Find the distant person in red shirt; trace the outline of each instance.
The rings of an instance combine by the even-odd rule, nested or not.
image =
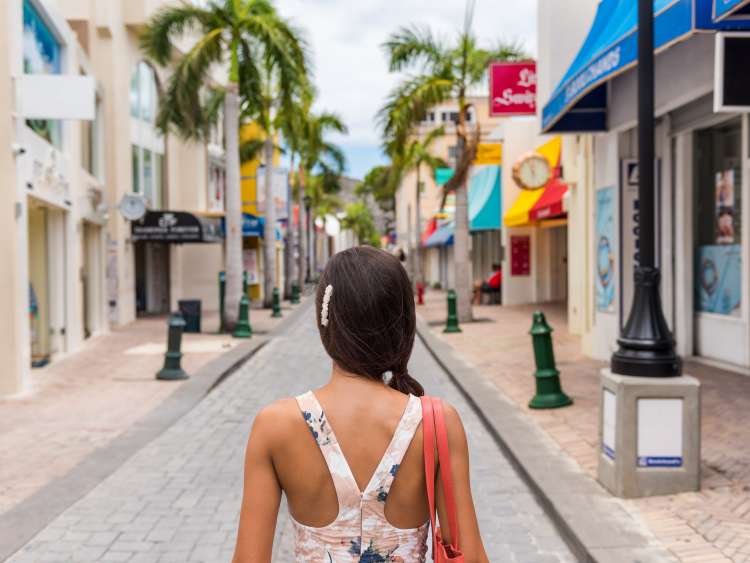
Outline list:
[[[500,304],[500,299],[502,280],[502,265],[497,263],[493,265],[493,270],[486,281],[482,282],[477,297],[481,297],[481,294],[486,294],[490,295],[490,302],[494,304]],[[481,302],[481,299],[476,299],[476,302]]]
[[[486,283],[489,288],[496,290],[500,290],[502,282],[502,269],[500,264],[493,264],[493,272],[490,276]]]

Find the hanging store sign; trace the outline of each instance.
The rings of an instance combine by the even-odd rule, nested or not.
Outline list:
[[[495,165],[500,166],[502,163],[502,143],[479,143],[477,147],[476,155],[473,164],[476,165]]]
[[[525,62],[501,63],[491,63],[489,68],[490,86],[490,116],[523,115],[536,115],[536,91],[537,83],[536,62]]]
[[[134,242],[140,241],[174,243],[194,243],[219,242],[222,238],[221,219],[217,217],[204,217],[185,212],[173,211],[149,211],[139,220],[131,223],[131,237]]]

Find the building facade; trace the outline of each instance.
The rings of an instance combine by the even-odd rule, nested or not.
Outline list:
[[[404,177],[397,191],[395,208],[397,245],[406,252],[409,271],[416,272],[415,256],[419,247],[419,268],[424,281],[431,286],[454,287],[453,246],[453,228],[454,196],[450,195],[444,199],[442,186],[450,177],[450,169],[440,170],[435,174],[423,164],[418,177],[421,188],[417,194],[417,170],[411,170]],[[472,97],[468,101],[471,105],[467,119],[470,128],[478,122],[481,133],[481,142],[492,155],[485,161],[475,163],[468,182],[469,198],[470,236],[474,280],[479,281],[488,275],[494,264],[499,262],[501,257],[500,238],[501,205],[502,129],[502,119],[490,117],[488,97]],[[455,123],[458,118],[456,102],[448,102],[430,110],[415,133],[421,141],[435,128],[444,127],[444,134],[436,139],[429,150],[432,155],[445,161],[449,168],[455,165],[456,145]]]
[[[138,33],[162,2],[144,0],[100,2],[93,0],[10,0],[2,3],[3,49],[0,65],[0,114],[7,121],[0,134],[8,151],[1,151],[0,168],[8,186],[0,201],[0,242],[7,267],[0,274],[1,351],[8,367],[0,373],[0,394],[22,393],[31,386],[31,371],[79,348],[86,339],[133,320],[140,314],[160,314],[175,309],[179,298],[201,298],[205,310],[218,309],[218,273],[223,267],[221,236],[211,237],[212,243],[174,244],[163,241],[140,241],[117,208],[124,194],[139,194],[147,202],[148,214],[182,211],[199,217],[202,225],[211,225],[223,211],[223,151],[220,130],[208,146],[161,136],[154,125],[160,90],[168,75],[145,61],[138,48]]]
[[[722,109],[720,88],[741,89],[743,74],[720,74],[728,60],[723,56],[724,32],[742,40],[750,31],[750,19],[739,2],[715,3],[709,0],[682,0],[665,4],[655,12],[656,92],[657,261],[662,273],[661,293],[665,315],[681,355],[741,370],[750,368],[750,269],[750,248],[746,233],[748,228],[750,159],[748,103]],[[591,188],[585,192],[586,201],[576,202],[593,218],[584,252],[593,313],[582,328],[590,355],[608,360],[629,313],[634,291],[633,273],[638,263],[637,83],[635,45],[637,37],[637,10],[634,2],[581,2],[589,22],[582,35],[580,22],[565,31],[567,60],[553,57],[556,46],[540,52],[540,59],[546,57],[554,78],[542,101],[541,128],[547,133],[563,133],[586,150],[588,162],[577,171]],[[540,3],[540,38],[565,20],[561,9],[547,1]],[[616,20],[624,25],[608,25]]]

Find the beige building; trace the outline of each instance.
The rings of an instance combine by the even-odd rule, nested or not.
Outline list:
[[[452,218],[453,196],[448,196],[445,209],[440,210],[443,199],[442,180],[434,177],[428,167],[423,166],[420,175],[421,190],[419,196],[419,225],[417,219],[417,173],[414,169],[405,176],[396,194],[396,220],[397,244],[407,253],[410,272],[416,268],[413,262],[416,246],[420,244],[421,271],[426,283],[446,287],[454,287],[453,247],[451,236],[442,241],[428,241],[429,235],[443,227],[448,235]],[[456,102],[448,102],[430,110],[418,130],[418,137],[423,140],[430,131],[442,125],[446,132],[433,143],[431,152],[433,156],[441,158],[451,167],[455,164],[456,141],[455,124],[458,117]],[[485,278],[492,268],[492,264],[501,261],[500,228],[473,230],[470,242],[474,268],[473,279],[478,280]],[[472,104],[468,118],[469,126],[479,122],[481,133],[481,142],[485,144],[501,144],[503,119],[489,117],[489,97],[473,97],[468,100]],[[498,200],[496,213],[499,226],[501,208]],[[503,161],[497,161],[494,166],[500,167]]]
[[[0,198],[0,245],[7,267],[0,270],[0,350],[8,368],[0,372],[0,394],[21,393],[31,385],[31,366],[41,366],[77,349],[85,339],[134,320],[140,314],[167,314],[183,298],[202,299],[204,310],[218,309],[218,274],[224,264],[219,221],[223,213],[224,161],[220,130],[208,146],[183,142],[172,136],[162,137],[153,125],[160,91],[168,75],[145,62],[138,48],[138,33],[152,13],[165,2],[140,0],[5,0],[0,8],[4,56],[0,57],[0,114],[7,122],[0,130],[3,146],[13,148],[0,154],[0,170],[9,187]],[[199,242],[176,244],[142,235],[152,222],[170,230],[186,221],[200,233]],[[124,219],[117,206],[125,194],[140,194],[149,209],[136,235],[133,223]]]

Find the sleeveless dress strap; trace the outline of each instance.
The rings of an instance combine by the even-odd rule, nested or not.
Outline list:
[[[332,478],[338,499],[340,515],[353,510],[359,510],[361,496],[358,486],[334,433],[326,418],[322,407],[311,390],[295,398],[306,423],[320,449]]]
[[[421,401],[415,395],[409,395],[408,403],[391,441],[373,476],[363,496],[364,501],[376,501],[383,509],[388,495],[401,463],[411,443],[422,418]]]

